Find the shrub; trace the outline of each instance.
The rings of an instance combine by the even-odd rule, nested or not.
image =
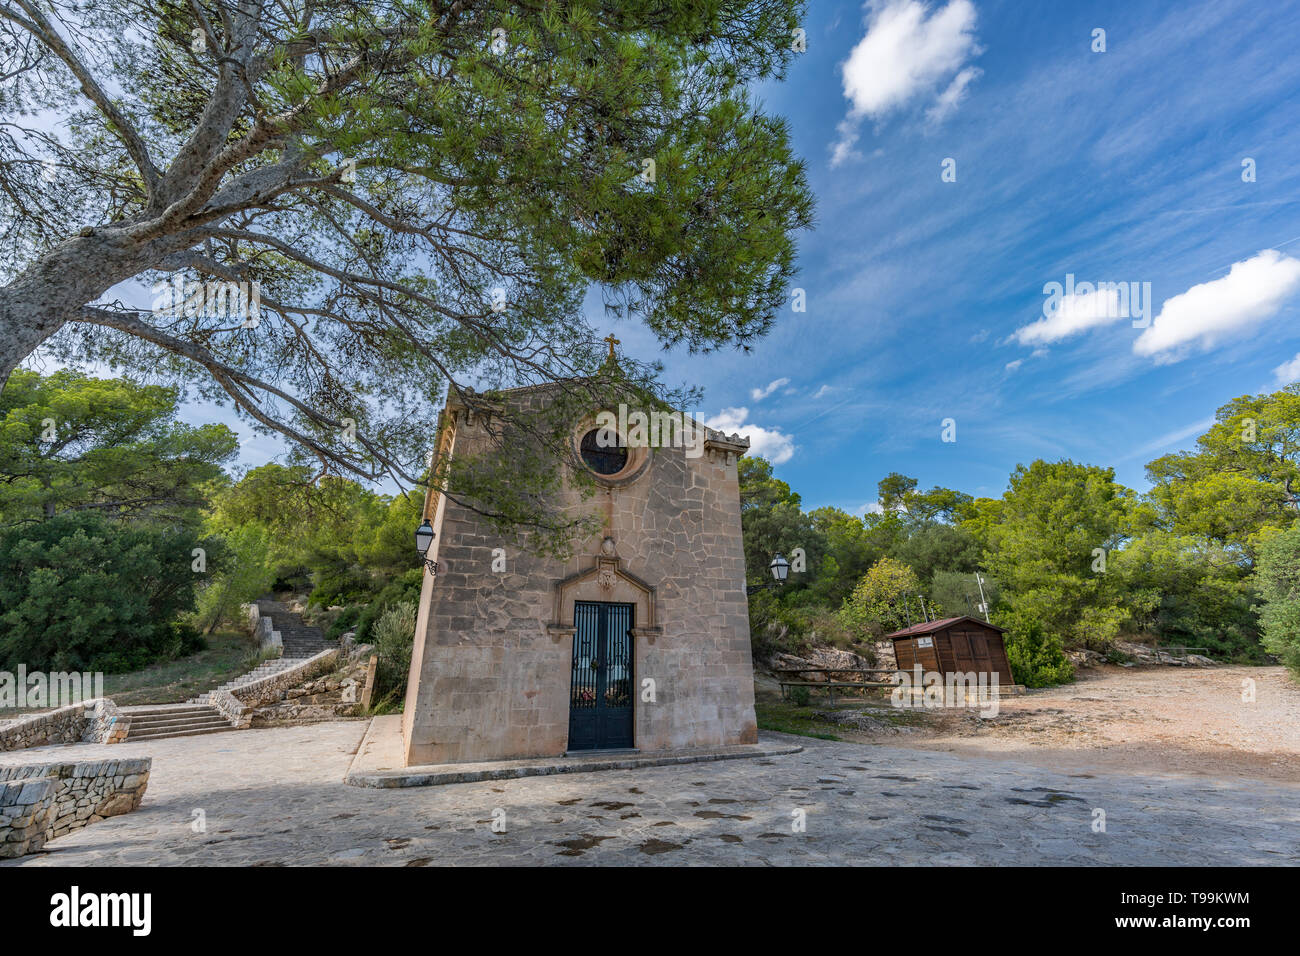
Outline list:
[[[388,608],[395,604],[406,602],[418,603],[423,581],[423,568],[409,570],[393,578],[375,597],[359,616],[356,625],[356,639],[359,643],[372,642],[370,631],[379,617]]]
[[[1272,537],[1261,547],[1256,577],[1263,603],[1260,616],[1264,646],[1267,651],[1278,656],[1294,675],[1300,678],[1300,522],[1296,522],[1290,528]]]
[[[1012,621],[1005,636],[1007,655],[1015,681],[1028,687],[1042,687],[1071,682],[1074,678],[1073,666],[1065,655],[1059,638],[1045,633],[1038,621]]]
[[[810,706],[811,698],[811,693],[809,688],[800,686],[789,688],[789,698],[796,706],[805,707]]]
[[[378,660],[376,670],[374,700],[382,701],[404,690],[408,676],[414,639],[417,604],[413,602],[403,602],[390,607],[379,616],[372,630],[372,640]]]
[[[21,663],[30,669],[120,672],[194,652],[201,646],[197,632],[177,619],[194,610],[196,586],[202,578],[191,569],[192,550],[203,542],[191,529],[118,524],[93,513],[66,512],[41,522],[17,526],[0,534],[0,669],[13,670]]]
[[[350,630],[355,630],[355,626],[365,608],[359,605],[348,605],[339,612],[326,631],[327,640],[336,641],[345,633]]]
[[[376,592],[376,582],[367,570],[349,565],[324,567],[313,574],[314,587],[308,599],[308,606],[319,606],[323,607],[363,602]]]

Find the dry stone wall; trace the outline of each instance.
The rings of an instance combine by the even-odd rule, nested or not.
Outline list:
[[[0,752],[11,751],[52,744],[85,742],[92,743],[120,743],[125,739],[130,725],[130,717],[122,713],[110,698],[97,698],[77,704],[55,709],[11,722],[0,727]]]
[[[146,791],[151,768],[151,757],[112,760],[58,761],[6,766],[0,766],[0,857],[14,857],[39,850],[45,842],[105,818],[137,809]]]
[[[212,692],[208,703],[240,729],[246,729],[251,726],[254,711],[261,705],[280,700],[287,691],[318,675],[331,671],[338,663],[340,649],[330,649],[305,660],[302,664],[277,672],[259,680],[223,691]]]

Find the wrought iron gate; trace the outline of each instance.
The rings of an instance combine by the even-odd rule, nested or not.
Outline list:
[[[632,629],[634,625],[634,605],[596,602],[575,602],[570,709],[569,750],[628,748],[633,747],[633,716]]]

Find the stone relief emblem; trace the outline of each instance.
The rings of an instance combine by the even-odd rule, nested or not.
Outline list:
[[[611,592],[614,587],[616,580],[616,574],[611,568],[603,568],[598,572],[597,579],[598,586],[603,590]]]

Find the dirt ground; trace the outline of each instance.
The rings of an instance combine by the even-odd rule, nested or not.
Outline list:
[[[836,734],[844,739],[972,755],[1011,756],[1046,767],[1084,772],[1088,769],[1196,774],[1300,782],[1300,686],[1288,677],[1283,667],[1238,667],[1193,668],[1104,666],[1079,671],[1076,684],[1028,691],[1024,696],[1002,698],[997,716],[983,719],[968,711],[922,711],[905,725],[866,732],[837,727]],[[1255,702],[1243,702],[1243,681],[1254,681]],[[889,710],[887,701],[875,705]]]

